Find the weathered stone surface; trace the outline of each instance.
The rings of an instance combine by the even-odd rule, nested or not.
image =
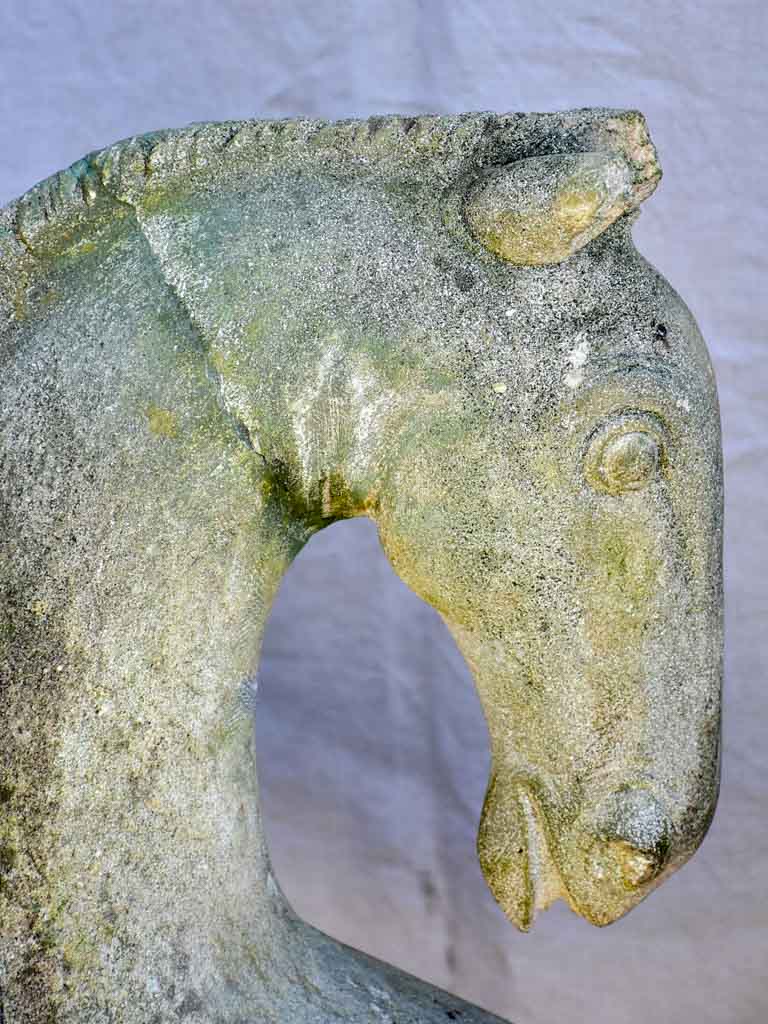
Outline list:
[[[491,736],[492,768],[477,848],[488,883],[510,920],[528,929],[538,909],[561,897],[592,923],[608,924],[640,901],[696,850],[712,815],[717,792],[721,629],[721,471],[717,399],[707,352],[688,309],[632,245],[629,221],[660,175],[641,117],[632,111],[584,110],[567,113],[213,124],[130,139],[80,161],[0,212],[0,498],[3,529],[0,556],[0,987],[6,1024],[291,1021],[489,1022],[494,1018],[334,942],[295,918],[272,878],[259,814],[248,687],[270,603],[288,564],[313,533],[341,517],[371,515],[397,573],[443,615],[475,675]]]

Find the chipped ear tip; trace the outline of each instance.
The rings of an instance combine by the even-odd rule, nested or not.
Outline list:
[[[624,111],[621,116],[607,119],[603,126],[607,134],[606,142],[610,149],[620,152],[627,161],[633,172],[637,201],[642,202],[652,193],[662,176],[661,166],[643,114],[635,110]]]

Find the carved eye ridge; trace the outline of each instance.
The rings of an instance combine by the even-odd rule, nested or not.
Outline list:
[[[594,490],[613,495],[642,490],[652,482],[667,465],[668,432],[661,420],[653,413],[624,412],[601,423],[588,438],[584,466],[585,477]]]

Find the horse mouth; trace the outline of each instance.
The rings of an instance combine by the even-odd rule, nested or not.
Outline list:
[[[526,924],[524,930],[528,930],[532,925],[538,912],[546,909],[560,898],[568,900],[570,895],[556,862],[552,855],[547,835],[546,818],[536,798],[527,786],[521,785],[518,792],[518,798],[525,822],[526,842],[527,873],[529,878],[529,893],[530,919]]]
[[[529,931],[537,914],[562,897],[570,902],[569,893],[552,853],[546,818],[536,795],[526,782],[515,781],[505,792],[492,781],[478,836],[478,854],[489,888],[505,914],[521,931]]]
[[[507,779],[503,786],[495,778],[489,788],[478,838],[478,852],[486,881],[504,913],[522,932],[531,929],[537,914],[559,899],[565,900],[572,910],[596,926],[608,925],[622,916],[654,888],[667,873],[669,862],[669,823],[659,803],[646,790],[622,791],[603,803],[612,813],[588,822],[580,815],[564,835],[553,841],[549,820],[536,789],[529,780]],[[622,829],[615,828],[617,809],[629,812]]]

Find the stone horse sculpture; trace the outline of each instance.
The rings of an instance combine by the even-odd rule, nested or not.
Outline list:
[[[640,114],[599,109],[561,113],[206,124],[133,138],[91,155],[34,188],[0,214],[1,597],[0,602],[0,986],[5,1024],[324,1022],[491,1022],[491,1016],[338,944],[295,918],[271,874],[260,818],[248,692],[267,612],[287,566],[315,531],[346,516],[370,515],[398,575],[442,614],[475,675],[490,732],[492,768],[477,844],[483,871],[505,914],[522,929],[559,896],[593,924],[605,925],[628,911],[692,854],[708,827],[717,792],[721,629],[721,467],[716,388],[704,345],[688,308],[632,245],[629,224],[661,175]]]

